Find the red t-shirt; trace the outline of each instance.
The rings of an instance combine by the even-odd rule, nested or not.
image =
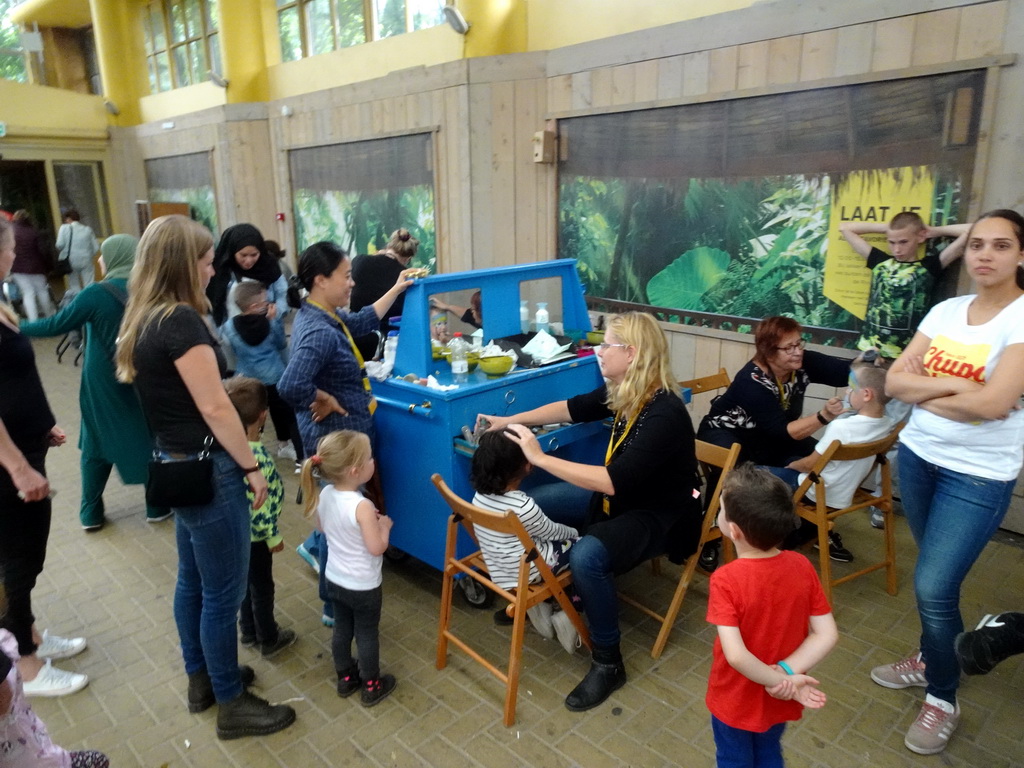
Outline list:
[[[771,558],[741,558],[718,568],[711,577],[707,621],[718,626],[737,626],[748,650],[761,661],[770,665],[784,659],[801,645],[808,635],[810,617],[829,613],[830,609],[816,572],[807,558],[795,552],[784,551]],[[800,719],[803,707],[799,702],[778,700],[769,696],[762,685],[753,682],[731,667],[725,658],[720,641],[716,636],[706,704],[713,715],[730,727],[760,733],[781,722]]]

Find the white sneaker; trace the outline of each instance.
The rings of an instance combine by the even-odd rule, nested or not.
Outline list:
[[[84,651],[87,645],[86,639],[81,637],[67,638],[49,634],[48,630],[44,630],[42,637],[42,642],[38,647],[36,653],[40,658],[54,659],[63,659],[72,657]]]
[[[557,611],[552,615],[551,620],[559,642],[565,651],[571,655],[581,646],[581,641],[578,633],[570,618],[566,615],[564,611]]]
[[[67,671],[52,667],[52,662],[48,659],[34,680],[23,682],[23,692],[28,696],[56,697],[74,693],[85,687],[88,683],[87,675]]]
[[[279,458],[289,459],[293,461],[297,460],[297,455],[294,446],[289,442],[281,442],[277,452]]]
[[[552,608],[550,604],[546,602],[542,602],[527,610],[527,614],[535,629],[546,639],[553,639],[555,636],[555,630],[552,624]]]

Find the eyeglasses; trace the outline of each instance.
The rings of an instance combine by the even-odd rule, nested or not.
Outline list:
[[[628,344],[620,343],[613,343],[603,342],[598,345],[598,348],[602,351],[606,351],[610,348],[617,347],[624,348],[629,346]]]
[[[796,353],[806,347],[806,341],[802,339],[790,345],[774,348],[778,351],[791,355]]]

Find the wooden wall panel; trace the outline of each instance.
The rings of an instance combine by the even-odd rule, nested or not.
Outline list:
[[[793,83],[799,81],[799,74],[801,51],[801,39],[797,36],[775,39],[769,41],[768,76],[768,83],[773,85]]]
[[[611,105],[616,106],[628,105],[638,102],[635,95],[636,87],[636,76],[635,65],[629,64],[612,68],[611,97]]]
[[[572,89],[573,75],[561,75],[548,79],[547,110],[553,113],[562,113],[567,112],[572,109],[572,103],[573,93]]]
[[[709,88],[709,51],[701,51],[683,56],[683,96],[699,96],[707,93]]]
[[[957,38],[955,54],[957,60],[973,58],[1001,53],[1003,49],[1003,37],[1005,32],[1007,8],[1006,2],[994,2],[961,8],[960,30]]]
[[[810,81],[821,80],[832,76],[835,66],[837,50],[838,35],[837,30],[825,30],[803,35],[801,43],[801,55],[799,67],[799,80],[804,81]]]
[[[590,86],[591,106],[600,108],[612,106],[613,102],[613,82],[612,71],[609,67],[604,69],[595,70],[590,73]]]
[[[593,106],[592,89],[592,72],[588,71],[583,71],[572,75],[572,110],[584,110]]]
[[[909,67],[911,63],[914,43],[914,34],[915,22],[913,17],[900,17],[881,21],[875,23],[875,39],[872,58],[872,71],[881,71],[905,68]]]
[[[912,66],[922,66],[944,63],[952,60],[954,56],[961,12],[958,7],[915,16],[914,44],[912,55]]]
[[[739,48],[735,45],[730,47],[715,49],[710,52],[709,65],[709,80],[708,85],[710,93],[728,93],[737,89],[737,75],[739,56]]]
[[[769,42],[765,41],[752,43],[738,46],[737,88],[742,89],[761,88],[768,83]]]
[[[515,85],[512,81],[471,87],[487,87],[491,93],[491,133],[488,163],[484,169],[473,168],[473,187],[487,189],[490,194],[474,195],[474,202],[483,202],[483,207],[473,219],[478,228],[489,223],[490,237],[482,239],[476,235],[481,231],[474,226],[474,250],[479,249],[481,254],[474,254],[469,266],[479,263],[490,266],[516,264],[516,234],[520,225],[519,212],[516,207],[516,157],[515,112],[516,108]],[[477,135],[471,130],[471,143]]]
[[[657,59],[633,64],[635,75],[635,99],[637,103],[651,102],[658,99],[659,67]]]
[[[659,60],[658,65],[658,77],[657,98],[661,100],[670,100],[682,98],[683,65],[682,56],[674,56]]]
[[[875,29],[873,24],[860,24],[841,28],[837,32],[836,47],[837,51],[833,74],[837,77],[863,74],[871,71]]]

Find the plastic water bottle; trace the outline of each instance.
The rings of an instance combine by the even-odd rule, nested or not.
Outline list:
[[[519,311],[521,332],[524,334],[529,333],[530,329],[530,324],[528,304],[528,300],[522,300],[520,303],[520,307]]]
[[[384,344],[383,361],[386,365],[390,365],[393,371],[397,351],[399,331],[390,331]]]
[[[535,324],[535,330],[538,332],[543,331],[550,332],[549,319],[549,315],[546,302],[538,302],[534,320]]]
[[[450,364],[454,383],[464,383],[468,381],[468,365],[467,354],[469,346],[463,339],[461,332],[456,332],[447,346],[450,351]]]

